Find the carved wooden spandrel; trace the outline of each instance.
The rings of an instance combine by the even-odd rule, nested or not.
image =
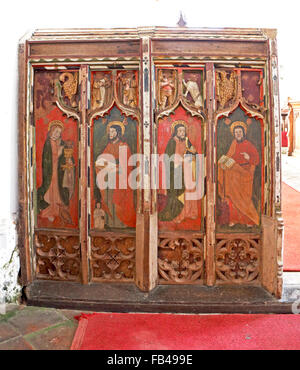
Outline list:
[[[112,85],[112,76],[111,72],[104,72],[92,72],[91,91],[91,110],[94,111],[100,110],[98,111],[104,110],[111,105],[112,101],[113,90]]]
[[[64,73],[60,74],[59,80],[62,84],[63,97],[67,105],[69,105],[73,108],[76,108],[78,105],[77,97],[78,95],[78,72],[62,72]]]
[[[92,126],[95,119],[108,115],[111,110],[116,107],[127,117],[131,117],[140,121],[141,116],[140,113],[139,90],[139,74],[137,69],[129,70],[124,70],[114,69],[111,71],[93,71],[92,69],[90,80],[90,88],[91,102],[88,111],[88,117],[89,125]]]
[[[135,272],[135,237],[128,235],[119,236],[111,234],[110,236],[104,234],[101,236],[92,236],[91,257],[92,281],[105,282],[111,281],[120,282],[126,282],[133,281]]]
[[[59,77],[59,73],[55,71],[50,71],[43,70],[39,71],[36,71],[34,75],[34,91],[35,89],[34,98],[34,110],[35,120],[38,120],[44,117],[45,112],[49,111],[53,108],[53,104],[55,104],[55,82]]]
[[[64,112],[68,117],[72,116],[79,120],[79,114],[80,88],[80,74],[79,70],[67,70],[69,71],[64,71],[60,73],[58,77],[55,81],[55,88],[56,104],[62,112]]]
[[[159,110],[164,110],[168,107],[172,106],[172,105],[175,101],[177,93],[177,74],[175,70],[165,70],[161,69],[159,70],[158,71],[158,102]]]
[[[161,281],[161,282],[178,283],[184,284],[200,282],[204,269],[204,258],[203,243],[202,239],[183,237],[176,238],[160,238],[158,250],[158,269]]]
[[[188,70],[183,70],[182,78],[183,92],[183,97],[187,104],[200,111],[204,109],[203,89],[202,87],[203,83],[203,79],[202,74],[198,69],[198,71]]]
[[[36,232],[35,238],[36,258],[36,278],[52,280],[73,281],[80,281],[80,271],[81,267],[80,256],[80,249],[79,236],[75,235],[67,235],[63,234],[59,235],[52,232],[48,233],[42,233]]]
[[[164,116],[168,116],[173,113],[180,106],[183,108],[193,116],[197,116],[205,119],[204,107],[205,103],[204,84],[204,68],[200,67],[196,69],[189,67],[184,68],[180,67],[169,68],[171,69],[158,68],[156,71],[157,80],[156,95],[157,99],[156,110],[156,116],[157,120]]]
[[[266,111],[264,96],[264,84],[263,69],[234,68],[230,69],[218,68],[215,73],[216,79],[216,84],[215,88],[218,117],[222,114],[227,115],[234,110],[240,105],[253,117],[258,114],[262,118],[264,118]]]
[[[216,260],[216,273],[219,280],[232,283],[245,283],[254,281],[258,279],[260,266],[260,239],[253,239],[245,237],[244,238],[236,237],[238,238],[222,239],[217,239],[215,256]]]
[[[241,79],[242,99],[245,106],[250,108],[263,114],[266,112],[263,90],[263,72],[262,68],[257,70],[241,70]]]
[[[216,73],[216,99],[218,103],[218,110],[222,110],[226,108],[232,104],[236,98],[238,91],[237,76],[235,71],[217,70]]]
[[[138,103],[139,105],[138,98],[138,75],[137,71],[122,71],[117,73],[117,85],[118,99],[125,107],[129,107],[134,109],[138,108]]]

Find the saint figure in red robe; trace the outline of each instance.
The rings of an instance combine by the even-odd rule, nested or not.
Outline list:
[[[129,146],[123,139],[125,128],[123,123],[118,121],[112,121],[107,126],[108,143],[101,154],[97,158],[95,163],[97,176],[96,182],[101,194],[101,208],[106,214],[106,218],[105,225],[111,228],[123,228],[130,227],[134,228],[136,223],[136,215],[134,203],[134,194],[128,183],[128,177],[132,168],[127,164],[131,155],[131,151]],[[108,173],[114,177],[113,186],[108,185],[107,188],[103,187],[103,177],[100,172],[104,169],[106,174],[105,179],[108,179]]]
[[[246,225],[250,227],[255,225],[259,225],[259,216],[252,199],[253,191],[253,179],[256,166],[259,165],[259,155],[257,149],[251,142],[246,139],[247,125],[243,122],[237,121],[231,124],[231,129],[234,139],[227,153],[220,158],[218,162],[218,192],[223,202],[227,202],[229,209],[229,226],[231,227],[237,224]]]

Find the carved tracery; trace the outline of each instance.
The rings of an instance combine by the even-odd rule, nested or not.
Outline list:
[[[80,251],[79,236],[73,235],[58,235],[51,233],[38,233],[35,235],[36,257],[36,267],[37,271],[36,273],[38,278],[56,280],[60,280],[75,281],[80,279]]]
[[[92,238],[91,257],[91,263],[93,280],[98,281],[129,281],[133,280],[135,271],[135,238],[128,236],[102,235],[104,236],[96,236]]]
[[[204,260],[203,251],[203,245],[201,239],[183,237],[181,238],[161,238],[160,240],[158,254],[158,266],[160,277],[165,281],[180,283],[191,283],[202,278]]]
[[[260,241],[256,239],[245,239],[237,238],[235,239],[225,239],[217,241],[216,250],[216,274],[220,280],[227,281],[234,283],[249,282],[257,279],[259,273],[260,247]]]

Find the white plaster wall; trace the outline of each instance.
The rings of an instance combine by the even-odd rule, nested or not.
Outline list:
[[[118,0],[110,1],[88,0],[81,2],[65,0],[55,0],[44,2],[33,0],[20,1],[10,0],[1,3],[1,20],[0,24],[1,38],[1,80],[0,91],[1,113],[0,160],[1,177],[0,184],[0,299],[4,297],[8,300],[15,297],[18,266],[18,260],[15,252],[10,264],[10,258],[15,247],[14,223],[14,216],[17,211],[17,58],[17,47],[18,41],[28,30],[37,28],[100,27],[129,27],[158,25],[163,26],[176,26],[180,11],[184,12],[189,27],[246,27],[279,28],[278,39],[280,72],[281,78],[281,104],[284,104],[288,96],[296,100],[300,100],[300,75],[297,69],[300,59],[299,36],[299,2],[292,0],[279,1],[275,0],[271,1],[251,0],[251,2],[243,2],[236,0],[217,0],[213,2],[190,0]],[[3,283],[10,289],[3,290]]]

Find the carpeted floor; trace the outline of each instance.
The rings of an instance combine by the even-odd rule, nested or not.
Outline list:
[[[284,271],[300,271],[300,235],[299,231],[300,225],[300,192],[299,192],[288,185],[282,182],[282,200],[283,198],[282,208],[284,223],[284,244],[283,263]]]
[[[96,313],[89,315],[83,314],[79,319],[79,325],[71,349],[77,350],[198,350],[300,350],[300,315],[195,315],[161,314]]]

